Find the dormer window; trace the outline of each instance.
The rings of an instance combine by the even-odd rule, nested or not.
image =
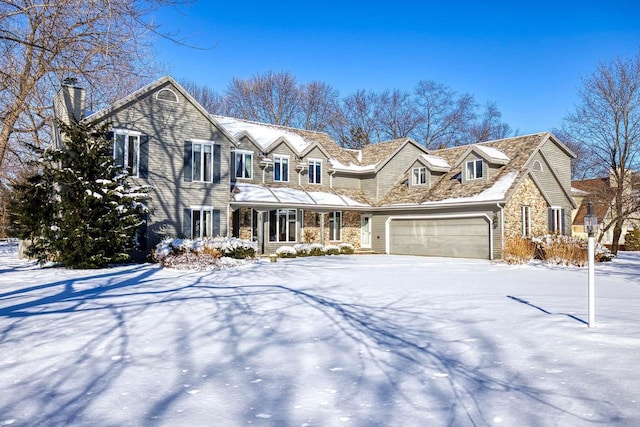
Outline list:
[[[426,167],[417,167],[412,169],[412,185],[416,186],[417,185],[426,185],[427,181],[427,178]]]
[[[243,179],[252,179],[252,159],[253,153],[249,151],[237,150],[235,152],[235,159],[234,163],[235,177]]]
[[[308,159],[308,178],[310,184],[321,184],[322,180],[321,181],[322,173],[322,160],[318,159]]]
[[[289,182],[289,156],[274,155],[273,178],[275,182]]]
[[[483,161],[480,159],[471,160],[466,162],[466,180],[474,180],[483,178]]]

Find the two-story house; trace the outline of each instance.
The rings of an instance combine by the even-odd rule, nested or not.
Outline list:
[[[336,243],[348,242],[360,249],[384,253],[500,259],[505,239],[510,234],[534,235],[549,232],[571,233],[571,210],[576,207],[571,197],[570,161],[575,155],[550,133],[542,133],[447,149],[430,151],[408,138],[372,144],[360,150],[343,149],[327,134],[211,115],[171,77],[164,77],[82,120],[92,123],[109,123],[114,146],[114,159],[128,168],[134,180],[152,186],[150,205],[152,212],[147,224],[148,245],[153,246],[164,236],[194,238],[219,235],[231,235],[256,240],[262,253],[271,253],[281,246],[304,242]],[[82,113],[81,105],[64,101],[83,99],[82,89],[66,85],[61,90],[56,109],[60,117]]]

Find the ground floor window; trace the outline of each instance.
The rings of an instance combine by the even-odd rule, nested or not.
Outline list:
[[[270,241],[275,242],[296,242],[297,240],[296,228],[297,220],[297,209],[278,209],[276,210],[269,211],[269,231]]]
[[[191,238],[194,239],[208,237],[213,237],[213,207],[199,207],[191,209]]]
[[[558,233],[563,234],[564,216],[564,210],[560,207],[549,207],[549,231],[553,233]]]
[[[336,241],[341,241],[342,219],[342,214],[339,210],[334,212],[330,212],[329,217],[329,240]]]
[[[522,218],[522,235],[525,237],[530,237],[531,235],[531,219],[530,206],[522,206],[521,214]]]

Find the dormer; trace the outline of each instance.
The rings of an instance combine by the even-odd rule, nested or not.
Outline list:
[[[460,159],[455,166],[461,168],[461,182],[477,182],[486,181],[489,177],[494,175],[498,169],[510,162],[509,157],[500,150],[480,144],[476,144],[469,147]]]
[[[430,187],[435,180],[444,173],[449,172],[451,168],[450,167],[446,160],[440,157],[426,154],[421,154],[413,164],[409,170],[409,185],[416,188],[425,187]]]

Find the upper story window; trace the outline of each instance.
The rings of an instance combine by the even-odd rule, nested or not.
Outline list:
[[[177,103],[178,102],[178,98],[176,94],[170,89],[162,89],[157,93],[156,98],[160,100],[168,101]]]
[[[541,162],[539,160],[535,160],[533,164],[532,168],[534,171],[541,172],[543,171],[543,167]]]
[[[236,150],[235,152],[234,169],[236,178],[248,179],[252,179],[252,163],[253,153],[249,151]]]
[[[479,179],[483,177],[483,161],[480,159],[476,159],[474,160],[470,160],[466,162],[466,180],[472,180]]]
[[[192,147],[192,159],[193,171],[192,180],[202,182],[212,182],[213,178],[213,161],[214,143],[210,142],[193,142]]]
[[[279,182],[289,182],[289,156],[285,156],[275,155],[274,158],[273,177],[274,181]]]
[[[140,149],[140,138],[141,134],[138,132],[123,130],[114,130],[114,136],[113,155],[116,165],[126,169],[130,176],[137,177],[139,176]]]
[[[412,169],[412,185],[425,185],[427,182],[427,172],[426,167],[417,167]]]
[[[310,184],[321,184],[322,182],[321,177],[322,179],[322,160],[318,159],[308,159],[308,175]]]

